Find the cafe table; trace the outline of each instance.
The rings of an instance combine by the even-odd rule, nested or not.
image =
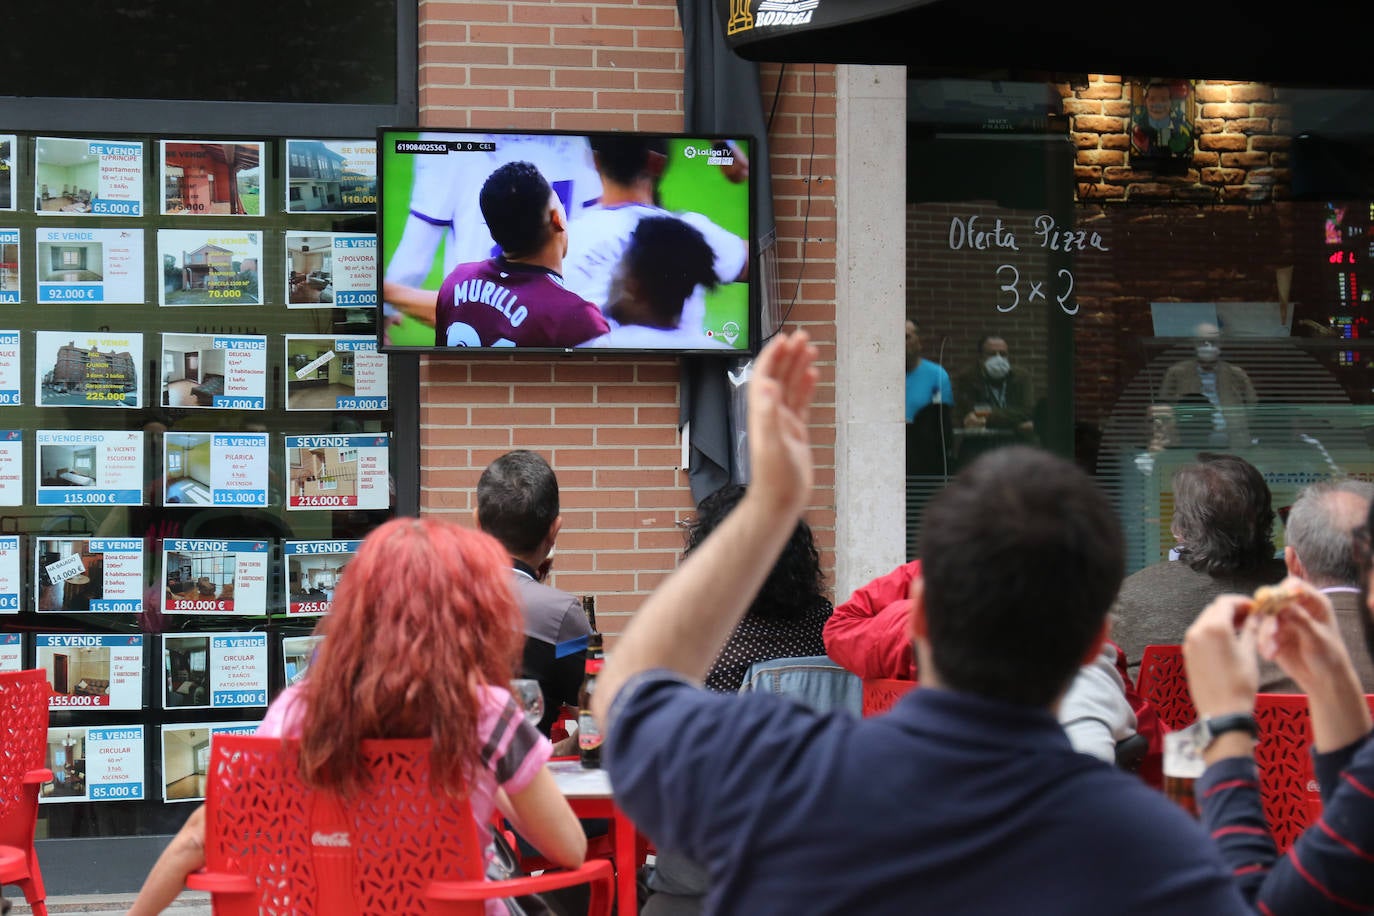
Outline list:
[[[604,769],[584,769],[576,758],[553,758],[547,765],[574,812],[580,819],[603,818],[610,822],[611,856],[616,868],[616,913],[620,916],[634,916],[638,912],[637,871],[642,858],[641,852],[648,849],[633,823],[615,803],[608,774]]]

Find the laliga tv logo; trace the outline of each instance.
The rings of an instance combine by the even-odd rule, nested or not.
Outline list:
[[[686,146],[683,152],[684,157],[690,160],[700,156],[707,156],[707,164],[715,166],[728,166],[734,163],[733,149],[728,144],[721,144],[717,146],[707,147]]]
[[[758,27],[809,25],[821,0],[762,0],[758,3],[756,16],[750,13],[748,0],[731,0],[730,16],[727,22],[727,35],[732,35]]]

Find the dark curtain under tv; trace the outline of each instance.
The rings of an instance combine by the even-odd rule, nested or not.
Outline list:
[[[685,60],[684,74],[685,128],[689,131],[749,134],[757,138],[757,147],[750,150],[751,183],[757,190],[756,228],[757,250],[750,252],[752,275],[759,279],[761,301],[759,338],[762,343],[778,329],[769,325],[776,291],[767,278],[775,274],[764,267],[776,258],[767,135],[757,65],[736,55],[725,43],[725,33],[713,0],[677,0],[684,34]],[[737,457],[742,453],[745,423],[741,399],[734,398],[730,373],[749,360],[694,356],[681,358],[679,426],[689,424],[689,481],[694,501],[698,502],[726,484],[747,482],[748,470]]]

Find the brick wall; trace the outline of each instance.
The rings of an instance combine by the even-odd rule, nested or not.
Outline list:
[[[423,356],[421,366],[421,510],[470,524],[476,480],[488,462],[510,448],[530,448],[547,457],[560,478],[564,524],[555,556],[552,584],[569,592],[598,595],[598,627],[613,638],[649,592],[677,565],[684,540],[678,523],[693,510],[677,431],[679,366],[675,359],[485,357],[474,359]],[[602,2],[420,2],[420,122],[427,126],[558,129],[680,130],[683,125],[683,36],[673,0]],[[833,568],[834,503],[826,486],[833,477],[834,391],[834,83],[833,68],[761,66],[765,111],[772,107],[774,87],[782,86],[769,139],[779,243],[779,286],[789,326],[806,325],[821,342],[827,365],[815,417],[819,484],[810,520]]]

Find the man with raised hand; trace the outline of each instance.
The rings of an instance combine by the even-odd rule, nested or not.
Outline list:
[[[846,713],[821,714],[772,694],[718,695],[701,689],[701,679],[760,585],[810,498],[813,475],[808,414],[817,381],[816,352],[803,331],[775,338],[759,355],[748,388],[748,441],[753,478],[741,503],[648,599],[609,654],[592,703],[606,737],[604,758],[619,805],[659,847],[680,850],[710,872],[706,912],[848,914],[1048,912],[1058,915],[1248,913],[1215,847],[1191,816],[1130,774],[1073,750],[1053,712],[1079,665],[1095,656],[1107,632],[1108,610],[1125,568],[1123,540],[1110,503],[1090,478],[1069,461],[1023,445],[991,452],[950,483],[927,507],[922,534],[923,577],[912,587],[911,631],[924,681],[885,715],[860,719]]]

